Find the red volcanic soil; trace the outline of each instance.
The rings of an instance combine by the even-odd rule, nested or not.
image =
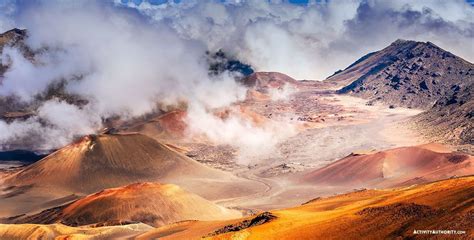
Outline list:
[[[364,190],[323,198],[315,199],[302,205],[287,209],[275,210],[237,220],[232,220],[225,222],[183,222],[151,230],[136,239],[144,239],[159,238],[168,239],[200,239],[204,236],[209,239],[335,239],[451,239],[472,239],[474,235],[471,230],[473,226],[472,216],[474,208],[472,204],[472,195],[473,177],[462,177],[408,187],[383,190]],[[465,231],[464,234],[444,235],[414,234],[414,230],[422,229],[453,229]]]
[[[256,90],[250,89],[248,89],[247,92],[246,96],[246,100],[259,101],[267,101],[271,99],[272,98],[268,95],[263,93]]]
[[[219,109],[219,111],[215,111],[214,114],[217,117],[224,120],[229,118],[232,116],[237,116],[241,118],[250,122],[256,126],[262,126],[266,124],[264,123],[267,123],[269,119],[262,115],[252,110],[248,107],[244,105],[241,105],[237,106],[226,108]]]
[[[46,210],[38,214],[22,218],[15,221],[15,223],[41,223],[45,224],[60,223],[70,226],[77,226],[94,224],[97,226],[121,224],[135,222],[140,222],[157,227],[180,221],[189,220],[223,220],[241,217],[242,215],[238,210],[231,210],[217,205],[194,194],[188,192],[175,185],[170,184],[148,183],[137,183],[122,187],[107,189],[87,196],[68,205]]]
[[[184,120],[186,116],[186,112],[182,110],[176,110],[164,114],[158,117],[156,120],[164,131],[171,135],[178,136],[184,136],[184,132],[187,127],[187,125]]]
[[[106,188],[121,186],[137,182],[154,181],[177,184],[184,188],[207,198],[215,199],[224,196],[235,196],[252,192],[256,189],[246,185],[253,182],[238,178],[229,173],[207,167],[193,160],[163,144],[149,137],[139,134],[103,135],[85,137],[75,143],[65,147],[5,179],[4,186],[25,186],[30,185],[51,187],[51,189],[61,190],[88,194]]]
[[[151,137],[158,139],[179,139],[185,137],[185,132],[187,125],[185,121],[186,115],[186,111],[182,110],[175,110],[163,114],[145,122],[139,122],[128,128],[127,128],[125,132],[138,132]]]
[[[258,91],[264,91],[270,88],[283,88],[286,84],[290,84],[297,85],[298,81],[284,74],[276,72],[256,72],[243,79],[243,82],[246,86],[255,88]]]
[[[473,225],[472,217],[474,209],[472,202],[472,188],[474,181],[474,176],[440,181],[408,187],[383,190],[364,190],[323,198],[315,199],[302,205],[287,209],[275,210],[239,219],[220,221],[183,221],[156,228],[150,228],[145,225],[135,224],[121,226],[101,227],[90,226],[76,227],[69,227],[59,224],[0,224],[0,239],[41,239],[45,237],[59,239],[74,239],[78,238],[97,239],[232,239],[391,239],[425,239],[429,238],[440,239],[452,238],[457,239],[472,239],[474,235],[472,231]],[[464,234],[444,235],[414,234],[414,230],[424,229],[464,230]]]
[[[453,176],[460,176],[474,174],[474,157],[466,154],[454,152],[440,152],[435,150],[442,150],[441,148],[431,145],[423,145],[425,146],[405,147],[399,148],[368,154],[352,154],[327,166],[305,174],[300,180],[304,182],[336,186],[361,187],[367,187],[374,186],[383,187],[404,186],[443,179],[449,178]]]
[[[263,115],[259,114],[256,112],[251,110],[250,107],[242,106],[240,106],[240,114],[242,118],[250,120],[253,123],[257,126],[263,126],[264,124],[268,122],[268,118],[264,117]]]

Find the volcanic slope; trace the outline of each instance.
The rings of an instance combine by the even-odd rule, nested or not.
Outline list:
[[[371,53],[363,57],[344,70],[330,77],[326,81],[330,82],[343,87],[338,91],[374,101],[380,101],[391,105],[424,109],[430,109],[436,101],[446,96],[450,96],[460,89],[471,87],[474,82],[474,68],[473,64],[442,49],[430,42],[421,42],[402,40],[397,40],[387,47],[377,52]]]
[[[61,224],[37,225],[39,224],[0,224],[0,239],[17,240],[23,240],[28,239],[35,240],[66,239],[70,240],[87,239],[125,239],[153,229],[153,227],[140,223],[138,224],[132,224],[120,226],[90,227],[71,227]]]
[[[424,183],[449,178],[455,176],[462,176],[474,174],[474,157],[464,153],[452,152],[441,145],[437,144],[428,144],[419,146],[397,148],[368,154],[352,154],[344,158],[332,163],[325,167],[310,172],[302,176],[302,181],[308,183],[319,185],[341,186],[352,187],[384,187],[407,186],[414,184]]]
[[[444,239],[448,236],[454,239],[472,239],[474,226],[473,216],[474,212],[474,176],[469,176],[402,188],[382,190],[365,190],[324,198],[317,198],[297,207],[267,212],[239,219],[220,221],[185,221],[157,228],[148,228],[144,225],[136,224],[122,226],[100,227],[69,227],[58,224],[49,225],[33,224],[0,224],[0,238],[13,239],[24,239],[30,236],[40,236],[39,239],[46,239],[50,237],[73,239],[81,239],[89,237],[97,237],[101,232],[103,236],[126,237],[137,239],[220,239],[402,239]],[[462,231],[455,235],[434,235],[414,234],[414,230],[424,229],[450,229]]]
[[[419,42],[403,40],[397,40],[389,46],[377,52],[371,53],[361,58],[344,70],[328,78],[325,82],[338,88],[338,92],[368,99],[370,103],[378,101],[395,106],[418,108],[428,110],[415,118],[416,127],[420,130],[432,141],[454,144],[463,144],[464,151],[474,154],[474,149],[472,145],[474,141],[474,114],[473,110],[474,102],[474,64],[473,64],[442,49],[430,42]]]
[[[283,88],[286,84],[293,85],[297,85],[298,81],[282,73],[276,72],[255,72],[242,80],[243,84],[258,91],[266,93],[269,89],[276,88]]]
[[[188,192],[173,184],[145,183],[137,183],[123,187],[107,189],[85,197],[78,200],[70,204],[46,210],[34,215],[14,220],[13,223],[41,223],[45,224],[60,223],[70,226],[77,226],[94,224],[102,226],[113,225],[135,222],[141,222],[155,227],[185,220],[223,220],[227,219],[238,218],[243,215],[237,210],[231,210],[217,205],[194,194]]]
[[[185,133],[187,126],[185,119],[187,114],[186,111],[178,109],[161,114],[150,119],[145,120],[130,124],[129,126],[121,127],[120,131],[124,133],[131,132],[137,132],[144,135],[151,137],[158,140],[169,142],[185,139]]]
[[[249,195],[264,189],[265,185],[236,177],[229,173],[207,167],[175,151],[151,138],[138,134],[112,135],[86,136],[79,141],[63,148],[18,172],[5,178],[2,184],[4,203],[18,204],[21,198],[28,208],[15,207],[16,211],[10,212],[10,216],[14,214],[26,213],[26,209],[30,208],[39,202],[47,200],[44,196],[64,197],[68,194],[75,194],[79,195],[88,194],[107,188],[122,186],[138,182],[148,182],[173,183],[189,191],[211,200]],[[32,202],[30,193],[39,194],[42,198]],[[9,191],[17,191],[17,193],[9,193]],[[54,194],[59,191],[62,194]]]
[[[365,190],[324,198],[318,198],[295,208],[277,210],[243,219],[232,223],[226,222],[219,225],[214,222],[187,222],[173,226],[158,228],[142,235],[144,239],[158,236],[162,239],[198,239],[205,235],[210,239],[399,239],[397,238],[424,239],[431,237],[438,239],[445,239],[446,235],[413,235],[414,230],[425,229],[454,229],[466,232],[464,234],[454,235],[457,239],[472,239],[474,224],[473,218],[474,208],[474,177],[470,176],[403,188],[383,190]]]
[[[436,103],[431,109],[422,113],[415,117],[415,121],[420,128],[420,129],[425,131],[427,136],[434,141],[445,142],[453,144],[464,144],[464,148],[471,154],[474,154],[474,83],[465,89],[456,88],[454,93],[439,100]]]

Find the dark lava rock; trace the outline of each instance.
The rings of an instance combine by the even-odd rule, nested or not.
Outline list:
[[[398,40],[384,49],[361,58],[343,71],[328,78],[327,81],[334,82],[342,86],[338,92],[398,106],[425,109],[429,109],[441,98],[453,95],[460,88],[465,88],[474,82],[474,65],[469,62],[446,51],[431,43],[402,40]]]
[[[259,214],[253,218],[234,224],[228,225],[209,234],[205,237],[209,237],[229,232],[234,232],[238,231],[255,226],[261,225],[269,222],[277,218],[276,216],[269,212],[262,212],[264,213]]]

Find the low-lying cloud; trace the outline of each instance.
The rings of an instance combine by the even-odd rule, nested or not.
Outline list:
[[[2,80],[0,95],[15,95],[25,102],[36,101],[38,94],[46,91],[51,84],[64,82],[66,93],[80,96],[89,102],[84,106],[79,107],[64,101],[53,100],[41,103],[37,111],[38,117],[26,121],[9,124],[2,122],[3,130],[2,142],[33,133],[35,128],[45,132],[39,142],[47,141],[52,149],[63,145],[75,135],[93,133],[98,130],[102,119],[115,116],[120,116],[125,119],[138,116],[156,110],[158,103],[170,104],[184,100],[197,103],[192,106],[207,108],[218,107],[229,104],[243,98],[245,90],[234,81],[234,76],[227,72],[214,77],[209,77],[205,57],[206,46],[195,41],[182,39],[167,26],[159,24],[149,24],[129,11],[121,10],[116,11],[113,6],[96,3],[58,3],[52,4],[48,2],[28,5],[20,11],[17,20],[20,25],[28,29],[27,45],[36,53],[32,62],[24,57],[18,48],[6,47],[2,54],[2,62],[8,63],[9,67]],[[39,118],[44,122],[45,128],[38,127]],[[50,126],[60,130],[51,132]],[[25,131],[18,131],[19,127]]]
[[[186,120],[189,126],[187,132],[193,135],[205,134],[206,137],[214,143],[231,145],[238,148],[237,163],[246,165],[250,164],[257,159],[261,159],[267,157],[276,151],[277,144],[296,133],[294,126],[288,123],[269,121],[264,123],[259,126],[237,108],[230,108],[228,114],[225,118],[220,117],[214,114],[210,114],[199,106],[190,107]]]
[[[243,1],[227,1],[223,4],[216,1],[182,1],[178,3],[173,1],[160,5],[153,5],[145,1],[138,4],[134,1],[124,1],[116,0],[116,4],[136,9],[142,14],[150,17],[153,22],[165,22],[185,38],[198,40],[206,44],[210,50],[222,49],[235,55],[254,66],[257,71],[278,71],[283,72],[297,79],[323,80],[337,70],[344,68],[368,52],[379,50],[399,38],[423,41],[431,41],[450,51],[470,61],[474,61],[474,48],[472,41],[474,34],[474,8],[462,0],[447,1],[439,0],[415,1],[406,0],[394,1],[377,0],[323,1],[312,1],[306,6],[270,1],[251,0]]]
[[[172,105],[183,101],[188,103],[188,120],[193,134],[204,134],[212,140],[231,144],[248,153],[265,152],[290,133],[276,136],[275,126],[256,126],[236,114],[224,120],[212,115],[212,109],[226,106],[245,98],[246,89],[234,81],[233,73],[225,72],[215,76],[209,76],[205,52],[222,50],[261,71],[279,71],[298,79],[321,80],[365,54],[382,48],[398,38],[431,41],[470,61],[474,61],[474,47],[472,43],[474,32],[473,8],[461,0],[447,1],[331,1],[320,3],[311,2],[306,6],[270,1],[184,1],[154,5],[147,2],[126,1],[105,2],[101,1],[8,1],[0,2],[0,30],[5,31],[12,27],[28,28],[26,43],[35,53],[33,62],[24,57],[19,48],[5,47],[1,56],[1,63],[10,67],[1,80],[0,96],[17,96],[21,101],[35,105],[36,117],[8,122],[0,121],[0,147],[7,148],[23,144],[41,149],[62,147],[76,137],[99,131],[104,119],[111,117],[133,118],[156,110],[161,105]],[[82,105],[55,98],[38,101],[38,97],[54,84],[63,84],[65,92],[87,100]],[[275,100],[288,97],[292,90],[286,88],[271,95]]]

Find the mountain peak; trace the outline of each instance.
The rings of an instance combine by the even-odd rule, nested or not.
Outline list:
[[[391,105],[425,109],[429,108],[438,100],[444,96],[451,96],[456,89],[465,87],[473,83],[474,65],[451,53],[442,49],[431,42],[422,42],[398,39],[387,47],[381,50],[363,57],[343,71],[329,78],[332,83],[343,85],[338,93],[346,93],[368,99],[370,103],[378,101]]]
[[[12,29],[7,31],[3,34],[10,34],[8,33],[22,35],[26,35],[27,30],[25,29],[14,28]]]
[[[398,39],[390,44],[393,46],[400,45],[401,45],[412,42],[416,42],[412,40]]]
[[[14,43],[25,38],[27,34],[27,30],[25,29],[21,29],[15,28],[13,29],[12,29],[0,34],[0,47],[8,43]]]
[[[398,39],[393,42],[387,47],[381,50],[381,51],[385,51],[389,49],[410,50],[417,48],[423,49],[426,48],[431,49],[435,49],[438,51],[443,52],[447,52],[435,44],[429,41],[425,42],[412,40]]]

